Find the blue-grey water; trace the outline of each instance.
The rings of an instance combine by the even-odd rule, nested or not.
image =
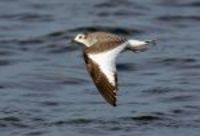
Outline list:
[[[100,135],[121,136],[200,136],[200,4],[199,0],[100,0],[7,0],[0,0],[0,136],[96,136]],[[117,61],[117,65],[119,80],[118,105],[115,109],[107,104],[99,94],[92,82],[85,68],[82,56],[81,47],[75,44],[71,44],[70,41],[77,33],[82,32],[98,31],[99,30],[113,32],[129,38],[144,39],[157,39],[157,46],[146,52],[136,54],[129,52],[121,54]]]

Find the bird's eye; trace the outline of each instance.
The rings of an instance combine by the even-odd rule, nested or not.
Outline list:
[[[79,35],[79,39],[82,39],[84,37],[80,36]]]

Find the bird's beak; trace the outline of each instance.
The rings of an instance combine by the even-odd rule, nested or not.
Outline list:
[[[71,41],[71,43],[75,43],[76,42],[73,38]]]

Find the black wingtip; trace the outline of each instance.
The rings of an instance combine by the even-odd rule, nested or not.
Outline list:
[[[146,44],[156,45],[156,40],[148,40],[144,42],[148,43]]]
[[[117,107],[117,105],[118,104],[115,103],[111,104],[113,107]]]

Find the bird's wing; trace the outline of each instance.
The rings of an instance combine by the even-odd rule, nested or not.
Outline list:
[[[121,51],[126,47],[126,43],[123,44],[111,50],[103,52],[97,53],[84,53],[85,63],[86,61],[87,68],[96,86],[101,94],[106,100],[109,103],[114,106],[116,106],[116,100],[117,84],[117,77],[116,66],[115,62],[116,58]]]
[[[113,34],[104,32],[96,32],[89,34],[88,37],[93,38],[98,40],[91,46],[87,48],[85,48],[85,51],[88,53],[98,53],[110,50],[112,50],[112,49],[117,47],[124,43],[128,43],[127,42],[126,38]]]
[[[85,49],[84,53],[85,55],[84,56],[87,67],[88,70],[97,88],[101,94],[105,99],[107,102],[114,106],[116,106],[116,102],[117,100],[116,96],[117,88],[117,76],[115,60],[118,55],[127,45],[127,44],[124,39],[116,38],[110,36],[111,38],[106,39],[106,38],[102,41],[97,43],[91,47]]]
[[[117,100],[116,96],[117,88],[117,75],[114,68],[111,68],[111,64],[108,69],[108,67],[103,69],[99,64],[95,62],[85,54],[84,57],[88,72],[89,72],[96,86],[100,93],[108,103],[114,106],[116,106],[116,102]],[[107,72],[104,71],[106,70]]]

